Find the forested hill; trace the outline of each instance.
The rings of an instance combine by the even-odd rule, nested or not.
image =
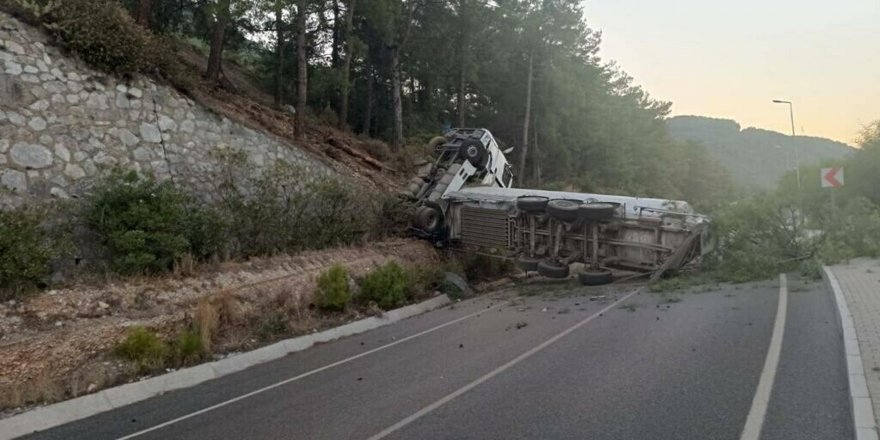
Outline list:
[[[824,138],[804,136],[793,137],[780,133],[751,127],[743,129],[736,121],[696,116],[676,116],[668,120],[669,133],[675,139],[682,142],[693,142],[701,144],[711,156],[727,168],[734,182],[744,186],[772,187],[776,185],[778,180],[786,170],[794,169],[798,154],[802,165],[816,164],[824,159],[844,158],[854,153],[854,148],[843,143]]]

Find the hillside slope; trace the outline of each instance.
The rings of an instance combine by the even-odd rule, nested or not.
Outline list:
[[[699,143],[704,146],[710,155],[728,169],[735,183],[742,186],[767,188],[775,186],[779,178],[788,170],[794,169],[798,155],[802,165],[813,164],[827,160],[841,159],[853,153],[855,149],[846,144],[823,138],[806,136],[792,137],[781,133],[750,127],[743,130],[737,121],[696,116],[676,116],[668,120],[669,134],[678,141]]]

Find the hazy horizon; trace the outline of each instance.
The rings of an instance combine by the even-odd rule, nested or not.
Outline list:
[[[853,145],[862,127],[880,116],[880,8],[880,0],[844,0],[832,3],[783,0],[772,2],[749,0],[722,3],[699,0],[670,0],[661,3],[644,0],[621,2],[606,0],[587,0],[585,9],[588,25],[604,34],[600,54],[604,60],[616,62],[654,97],[673,102],[672,115],[695,115],[737,120],[744,128],[750,126],[791,134],[788,106],[772,103],[773,98],[794,102],[795,129],[798,135],[825,137]]]

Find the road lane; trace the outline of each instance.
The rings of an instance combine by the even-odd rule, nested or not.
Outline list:
[[[639,306],[632,312],[620,310],[545,351],[542,356],[526,363],[445,407],[391,438],[400,439],[468,439],[491,438],[518,439],[548,438],[561,439],[738,439],[755,391],[773,324],[777,291],[774,285],[731,292],[712,292],[684,296],[681,303],[667,304],[657,297],[640,297]]]
[[[568,438],[617,439],[738,439],[749,411],[767,351],[776,310],[778,283],[763,282],[679,295],[681,302],[669,302],[659,295],[640,294],[625,302],[632,308],[614,308],[519,363],[453,399],[388,437],[398,439]],[[621,291],[555,284],[517,289],[524,296],[506,305],[417,338],[135,438],[205,438],[367,439],[545,342],[621,297]],[[497,304],[503,295],[469,301],[366,334],[328,344],[230,376],[35,435],[34,438],[118,438],[365,351]],[[762,439],[847,439],[848,407],[835,398],[846,375],[834,360],[816,364],[826,366],[809,371],[796,366],[811,359],[810,341],[819,341],[825,349],[814,357],[831,357],[842,344],[832,325],[817,326],[832,309],[823,289],[810,294],[793,293],[778,374],[779,383],[774,386]],[[591,296],[605,293],[605,301],[590,301]],[[830,408],[818,395],[832,396]]]

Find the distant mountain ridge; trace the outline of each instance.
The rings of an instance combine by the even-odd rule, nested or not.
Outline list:
[[[677,141],[694,142],[703,145],[711,157],[728,169],[733,180],[737,185],[769,188],[774,187],[786,170],[794,169],[798,153],[802,165],[819,163],[820,161],[843,158],[853,153],[856,149],[846,144],[825,138],[806,136],[792,136],[777,132],[751,127],[744,129],[734,120],[712,118],[699,116],[675,116],[667,121],[670,136]]]

